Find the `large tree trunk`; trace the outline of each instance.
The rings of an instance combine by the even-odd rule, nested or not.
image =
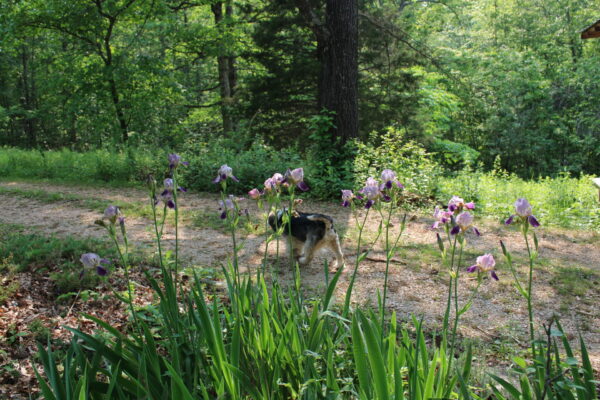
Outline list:
[[[318,102],[319,110],[324,108],[335,113],[333,136],[341,138],[344,142],[352,138],[358,137],[358,7],[357,0],[326,0],[326,14],[324,23],[319,19],[309,0],[295,0],[299,10],[315,34],[317,41],[317,52],[321,65],[321,70],[318,83]]]
[[[326,7],[326,26],[329,33],[327,42],[321,50],[321,75],[319,83],[319,107],[335,112],[336,136],[345,141],[358,136],[358,6],[356,0],[327,0]]]
[[[226,52],[224,48],[227,44],[222,43],[220,54],[217,58],[218,65],[219,81],[221,101],[221,110],[223,125],[223,129],[226,134],[235,130],[235,121],[232,112],[233,98],[237,81],[235,66],[235,58],[226,56]],[[214,15],[215,24],[221,33],[223,33],[223,2],[218,2],[210,6]],[[231,5],[228,1],[225,8],[226,16],[232,18],[233,10]]]
[[[128,125],[124,113],[116,83],[111,69],[108,80],[111,96],[115,109],[121,133],[122,141],[123,143],[127,143],[128,137]]]

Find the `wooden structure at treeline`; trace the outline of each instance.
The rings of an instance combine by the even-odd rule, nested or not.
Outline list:
[[[598,38],[600,37],[600,19],[593,24],[587,28],[581,33],[581,38],[583,39]]]

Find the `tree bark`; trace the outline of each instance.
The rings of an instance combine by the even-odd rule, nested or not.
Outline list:
[[[358,137],[358,6],[356,0],[327,0],[326,7],[326,26],[329,32],[328,41],[322,48],[321,68],[322,72],[319,84],[319,107],[335,112],[336,137],[341,138],[344,142],[352,138]]]
[[[229,133],[235,130],[235,121],[232,114],[232,106],[237,78],[235,68],[235,58],[226,55],[224,40],[221,36],[222,44],[220,53],[217,57],[221,104],[221,112],[224,132]],[[222,36],[224,32],[223,25],[223,2],[217,2],[211,6],[215,23]],[[231,19],[233,12],[231,4],[227,2],[225,9],[226,16]]]
[[[34,108],[33,104],[34,88],[32,80],[30,82],[30,75],[32,75],[30,70],[29,53],[27,48],[24,44],[21,49],[22,76],[21,77],[21,104],[26,114],[23,118],[23,125],[24,131],[27,137],[27,141],[30,146],[35,147],[37,143],[37,133],[34,118],[31,117],[30,113]]]
[[[326,109],[335,113],[334,124],[332,131],[333,136],[339,138],[344,142],[352,138],[358,137],[358,5],[357,0],[326,0],[325,22],[321,22],[307,0],[296,0],[297,7],[315,34],[317,41],[317,52],[321,65],[321,69],[318,84],[318,102],[319,110]]]

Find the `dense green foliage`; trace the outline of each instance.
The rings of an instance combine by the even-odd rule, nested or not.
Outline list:
[[[228,154],[250,150],[256,137],[277,148],[294,148],[303,159],[314,155],[314,118],[324,115],[317,109],[318,51],[313,33],[297,8],[299,1],[184,2],[168,0],[102,0],[69,4],[58,0],[8,1],[0,6],[0,144],[52,149],[67,147],[80,150],[110,148],[127,141],[130,147],[145,146],[182,150],[199,141],[208,143],[223,135],[232,141],[224,143]],[[578,33],[597,18],[598,1],[570,0],[548,4],[539,1],[449,0],[440,1],[386,1],[360,3],[359,100],[361,137],[365,139],[384,134],[389,129],[403,129],[403,144],[415,141],[437,155],[438,162],[454,170],[480,161],[488,169],[498,157],[503,168],[525,178],[552,175],[562,172],[598,174],[600,170],[599,107],[592,94],[598,91],[600,40],[581,41]],[[349,170],[343,161],[352,153],[330,154],[322,167]],[[227,95],[218,68],[224,59],[228,62]],[[322,17],[324,1],[311,1],[318,18]],[[337,144],[320,141],[320,151]]]
[[[497,163],[493,171],[486,173],[465,169],[452,176],[442,176],[443,169],[425,149],[412,141],[404,141],[402,132],[390,130],[385,134],[362,143],[347,146],[341,150],[350,156],[340,166],[332,166],[328,159],[319,158],[317,149],[306,158],[301,158],[297,149],[276,150],[265,143],[254,143],[248,150],[236,149],[226,140],[198,143],[183,158],[191,162],[189,168],[182,169],[182,184],[187,188],[198,191],[215,192],[220,188],[211,182],[220,166],[225,163],[233,167],[241,183],[230,182],[233,191],[244,193],[255,187],[262,188],[263,182],[275,171],[283,172],[288,168],[301,166],[305,168],[306,180],[311,189],[303,195],[323,199],[339,199],[341,189],[352,188],[358,190],[367,176],[377,176],[377,171],[389,166],[399,171],[398,176],[409,194],[404,205],[430,208],[431,201],[442,203],[457,193],[464,193],[464,197],[477,203],[478,212],[501,219],[510,215],[513,200],[520,197],[529,198],[535,205],[535,211],[548,225],[595,230],[600,230],[600,204],[597,199],[598,193],[589,176],[585,175],[578,177],[562,174],[554,178],[547,177],[534,181],[528,181],[502,170]],[[145,151],[115,152],[100,150],[81,153],[65,150],[44,152],[3,147],[0,151],[0,174],[6,179],[47,179],[60,182],[84,184],[106,184],[120,186],[132,183],[145,186],[148,173],[160,178],[166,171],[162,166],[166,153]],[[88,202],[87,206],[99,209],[107,206],[106,201]],[[56,200],[65,199],[59,195]]]

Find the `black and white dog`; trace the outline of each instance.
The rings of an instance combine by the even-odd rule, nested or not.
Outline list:
[[[294,211],[291,217],[291,237],[288,238],[288,243],[292,246],[294,256],[298,263],[302,266],[308,265],[312,260],[316,252],[321,249],[327,248],[335,254],[335,260],[333,264],[334,268],[344,264],[344,257],[341,248],[338,236],[333,226],[333,221],[331,217],[321,214],[306,213]],[[283,226],[282,233],[287,236],[290,232],[290,227],[287,223],[283,223],[284,216],[287,211],[287,207],[269,216],[268,221],[271,228],[276,231]]]

